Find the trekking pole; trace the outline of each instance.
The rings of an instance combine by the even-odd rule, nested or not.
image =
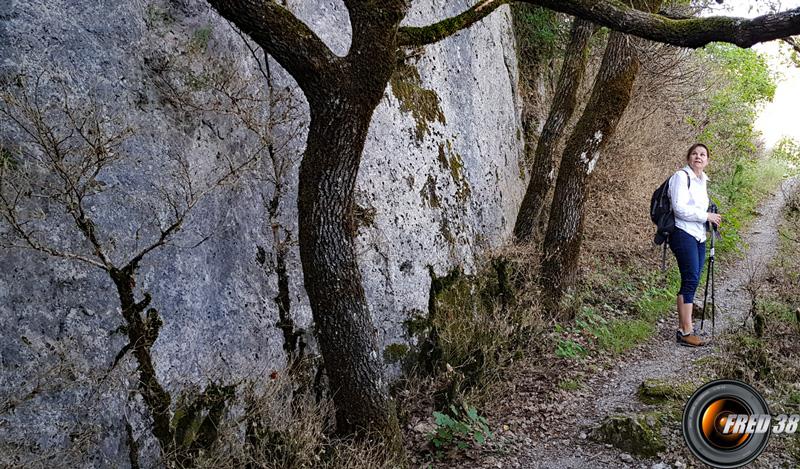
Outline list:
[[[715,239],[717,232],[716,227],[713,223],[709,223],[711,230],[711,245],[707,262],[706,282],[705,287],[702,313],[701,320],[701,330],[704,330],[704,323],[708,297],[709,283],[711,283],[712,302],[711,304],[712,326],[712,340],[715,332],[715,278],[714,274],[715,252]],[[717,213],[716,205],[712,203],[709,208],[711,213]]]
[[[700,327],[702,331],[704,328],[704,323],[707,304],[709,284],[710,278],[710,260],[711,258],[710,255],[706,262],[707,263],[706,270],[706,279],[704,293],[703,306],[701,316],[701,322]]]
[[[715,239],[717,232],[715,226],[712,226],[710,255],[709,262],[709,272],[711,280],[711,309],[712,331],[712,341],[715,333],[715,308],[716,304],[715,297],[715,272],[714,268],[715,264]]]

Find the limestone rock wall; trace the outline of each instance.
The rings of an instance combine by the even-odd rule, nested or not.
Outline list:
[[[78,102],[96,102],[99,111],[135,130],[122,147],[129,158],[99,175],[105,189],[89,201],[91,214],[114,259],[120,262],[158,233],[150,222],[164,216],[163,196],[152,187],[168,187],[175,158],[183,157],[198,175],[210,171],[229,155],[243,155],[258,148],[259,138],[222,113],[192,113],[171,105],[157,74],[170,64],[186,62],[199,90],[202,86],[199,56],[225,62],[266,97],[286,93],[297,107],[294,123],[279,123],[273,128],[285,165],[277,198],[273,162],[266,158],[237,182],[210,193],[199,202],[171,244],[153,251],[143,261],[137,280],[138,293],[150,292],[164,323],[153,351],[158,377],[175,396],[192,387],[266,376],[284,365],[284,331],[278,327],[277,243],[284,247],[293,332],[314,352],[311,315],[303,285],[296,243],[296,180],[308,111],[293,82],[272,59],[266,61],[204,3],[185,0],[75,1],[10,0],[0,4],[0,76],[7,80],[23,72],[30,78],[62,76]],[[439,276],[458,266],[470,271],[478,254],[507,240],[525,187],[516,58],[509,7],[503,7],[477,26],[414,54],[394,77],[374,115],[358,179],[358,257],[379,338],[384,345],[414,343],[403,322],[426,313],[431,268]],[[29,249],[0,247],[0,451],[12,459],[15,454],[49,454],[59,448],[85,446],[82,465],[125,467],[131,438],[138,443],[143,460],[154,457],[155,449],[135,386],[135,362],[129,356],[108,372],[126,341],[118,329],[123,323],[114,285],[104,271],[79,262],[55,258]],[[349,45],[349,23],[342,3],[328,0],[290,0],[287,5],[338,54],[345,54]],[[34,221],[52,243],[72,252],[92,252],[65,215],[52,207]],[[405,23],[420,26],[463,10],[471,1],[416,0]],[[20,132],[5,126],[0,132],[4,148],[25,148]],[[51,97],[58,89],[51,80],[42,90]],[[13,239],[6,224],[0,223],[3,240]],[[266,107],[265,113],[280,111],[280,104]]]

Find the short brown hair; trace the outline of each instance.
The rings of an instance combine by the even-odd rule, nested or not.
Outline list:
[[[696,143],[691,146],[687,152],[686,159],[688,160],[690,157],[692,152],[698,147],[702,147],[706,150],[708,158],[710,158],[710,151],[706,145],[702,143]]]

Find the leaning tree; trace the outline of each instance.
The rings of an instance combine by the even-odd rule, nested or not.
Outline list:
[[[333,391],[338,431],[345,433],[376,431],[399,442],[399,428],[386,382],[354,248],[353,206],[355,182],[371,118],[405,49],[432,44],[474,24],[511,0],[481,0],[460,14],[424,27],[400,27],[409,9],[409,0],[343,0],[349,15],[352,41],[346,56],[335,55],[310,28],[279,3],[268,0],[208,0],[211,5],[278,61],[297,82],[310,107],[310,126],[300,167],[298,200],[300,257],[325,369]],[[712,41],[730,42],[743,47],[800,33],[800,8],[749,19],[726,17],[674,19],[638,10],[617,0],[518,0],[578,17],[627,34],[684,47],[700,47]]]

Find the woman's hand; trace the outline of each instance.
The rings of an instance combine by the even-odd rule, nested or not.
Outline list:
[[[718,227],[719,227],[720,224],[722,219],[721,215],[716,213],[710,213],[710,211],[707,215],[707,221],[711,223]]]

